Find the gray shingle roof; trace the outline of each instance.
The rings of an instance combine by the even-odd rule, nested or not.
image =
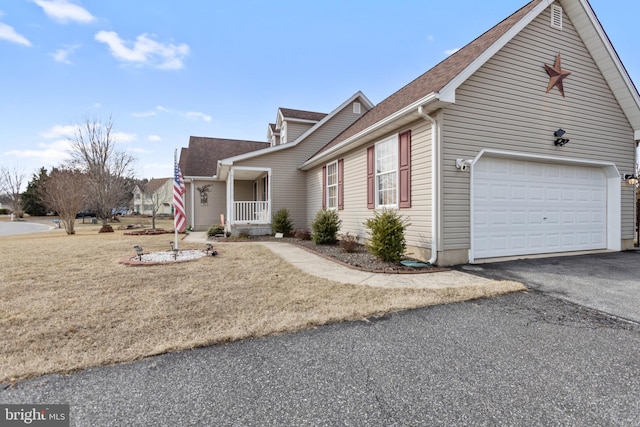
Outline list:
[[[149,180],[145,186],[144,187],[144,193],[150,194],[153,193],[162,187],[168,180],[172,180],[174,178],[154,178],[150,180]]]
[[[189,142],[188,148],[182,148],[179,162],[183,176],[214,176],[216,172],[218,160],[270,147],[268,142],[249,141],[191,136]]]
[[[324,113],[314,112],[284,108],[279,108],[279,110],[285,118],[306,120],[319,121],[323,119],[328,114]]]

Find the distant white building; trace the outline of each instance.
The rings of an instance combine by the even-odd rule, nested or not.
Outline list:
[[[173,178],[159,178],[157,179],[152,179],[144,186],[136,186],[133,192],[133,209],[135,213],[143,215],[152,215],[155,205],[157,208],[156,215],[171,215],[172,213]]]

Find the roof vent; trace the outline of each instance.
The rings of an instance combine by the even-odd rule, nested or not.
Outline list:
[[[563,26],[563,9],[559,6],[555,5],[551,5],[551,27],[561,30],[562,30]]]
[[[358,102],[354,102],[353,105],[353,113],[356,114],[361,114],[361,104]]]

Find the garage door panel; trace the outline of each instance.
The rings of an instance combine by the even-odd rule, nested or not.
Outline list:
[[[482,159],[474,165],[473,225],[474,229],[474,258],[597,249],[606,248],[606,206],[607,194],[606,179],[601,168],[532,162],[487,157]]]

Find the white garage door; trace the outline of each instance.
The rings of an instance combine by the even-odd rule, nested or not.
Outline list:
[[[473,258],[479,258],[600,249],[606,248],[607,187],[605,174],[601,168],[536,162],[499,158],[483,157],[474,165],[473,194]]]

